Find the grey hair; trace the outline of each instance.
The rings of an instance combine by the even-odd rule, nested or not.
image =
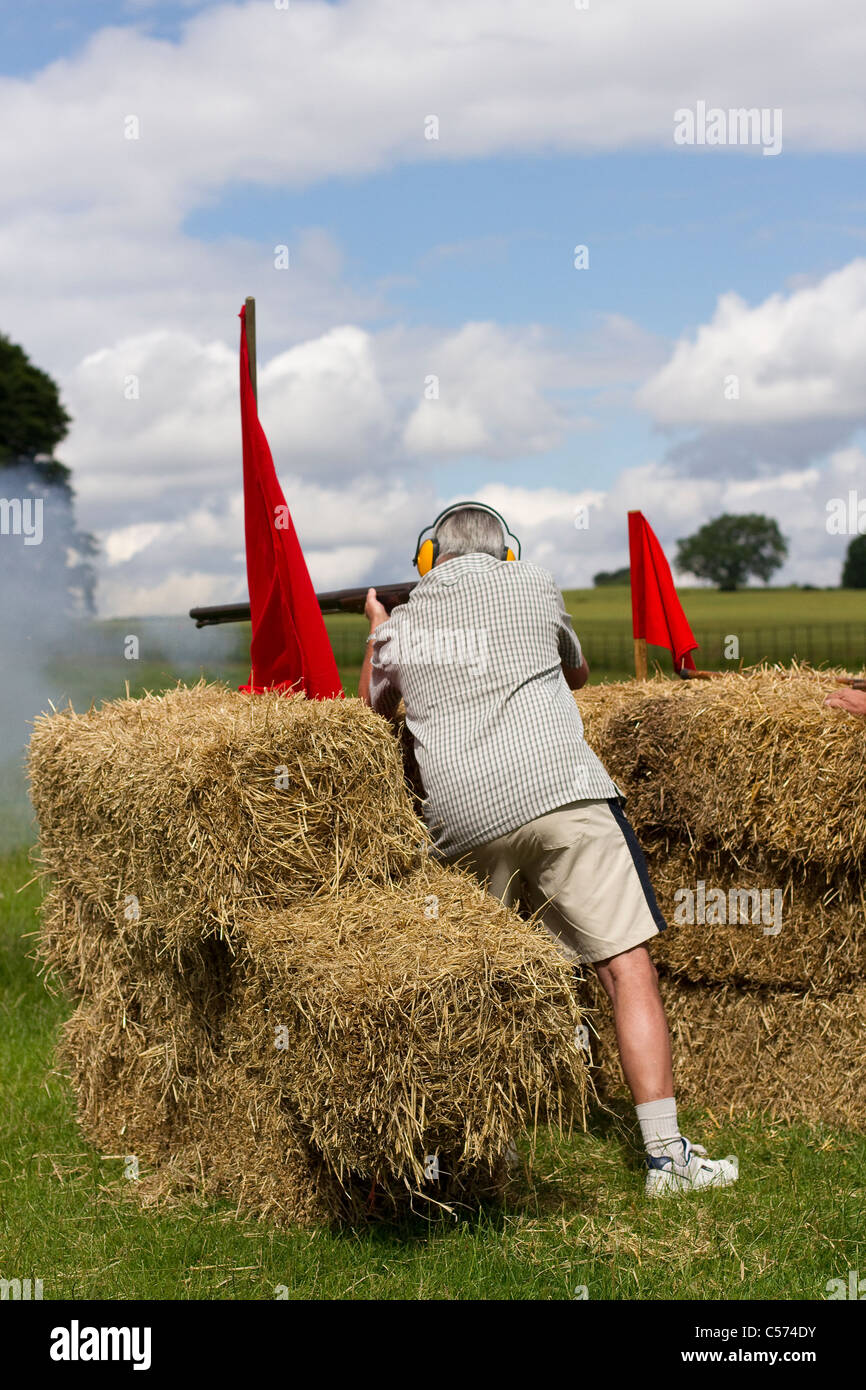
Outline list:
[[[503,528],[498,519],[486,511],[467,506],[447,516],[436,529],[435,536],[439,543],[439,556],[459,556],[482,553],[501,560],[505,538]]]

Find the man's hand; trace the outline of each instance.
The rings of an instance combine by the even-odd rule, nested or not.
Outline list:
[[[375,588],[371,587],[367,592],[364,611],[370,625],[370,636],[389,616],[386,609],[377,598]],[[358,684],[358,696],[366,704],[371,704],[370,693],[373,643],[368,638]]]
[[[576,668],[569,667],[562,663],[562,669],[565,680],[571,690],[579,690],[585,685],[589,677],[589,670],[588,663],[585,656],[582,657],[581,665]]]
[[[370,631],[373,632],[380,624],[388,619],[388,612],[377,598],[376,589],[372,587],[367,592],[364,612],[370,624]]]
[[[850,713],[866,717],[866,692],[846,687],[843,687],[829,695],[825,700],[825,705],[843,709]]]

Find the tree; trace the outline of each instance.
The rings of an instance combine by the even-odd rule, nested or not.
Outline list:
[[[733,591],[745,583],[749,576],[754,576],[767,583],[772,575],[782,564],[788,552],[788,545],[775,520],[759,514],[724,514],[707,522],[693,536],[677,541],[676,565],[680,570],[715,583],[722,591]]]
[[[92,613],[94,606],[95,572],[92,561],[98,549],[93,536],[76,528],[74,513],[74,491],[69,468],[54,457],[54,451],[66,435],[71,419],[61,402],[59,388],[49,375],[32,364],[24,350],[0,333],[0,494],[21,500],[38,497],[45,509],[45,544],[2,549],[4,575],[29,589],[32,601],[58,602],[65,611],[78,608]]]
[[[853,538],[848,547],[841,577],[841,587],[849,589],[866,589],[866,533]]]
[[[597,587],[618,586],[630,584],[630,568],[627,566],[616,570],[608,572],[606,571],[599,572],[593,576],[593,585]]]
[[[71,419],[61,404],[58,388],[50,376],[31,364],[25,351],[0,334],[0,465],[17,458],[40,455],[51,456],[68,431]]]

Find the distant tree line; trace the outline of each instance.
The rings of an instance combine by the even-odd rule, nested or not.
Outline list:
[[[61,403],[58,387],[49,375],[33,365],[22,348],[0,333],[0,497],[28,495],[43,501],[45,534],[41,544],[17,548],[3,544],[0,555],[4,571],[15,569],[16,577],[55,591],[62,607],[71,612],[93,612],[96,577],[93,559],[99,549],[93,536],[76,528],[71,470],[55,457],[55,450],[67,435],[71,419]]]
[[[755,513],[738,515],[723,514],[707,522],[689,537],[678,540],[675,560],[678,570],[713,583],[721,592],[737,591],[753,577],[766,584],[788,556],[788,543],[774,519]],[[866,589],[866,535],[858,535],[849,543],[841,578],[841,588]],[[601,587],[629,584],[630,572],[628,566],[610,571],[602,571],[593,576],[593,585]]]

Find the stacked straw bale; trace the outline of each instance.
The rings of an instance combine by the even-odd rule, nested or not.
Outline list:
[[[203,684],[137,700],[119,700],[79,715],[70,710],[38,720],[31,743],[32,796],[39,823],[42,854],[58,886],[74,885],[76,898],[89,902],[113,919],[119,906],[134,896],[140,915],[126,934],[150,936],[153,948],[173,952],[211,933],[230,938],[239,903],[269,909],[362,884],[388,884],[420,864],[424,833],[403,786],[399,748],[375,715],[364,716],[358,701],[309,701],[272,695],[254,701],[220,686]]]
[[[862,721],[824,706],[824,697],[835,687],[834,672],[759,668],[708,682],[651,681],[591,688],[577,697],[588,739],[627,796],[627,810],[644,847],[668,930],[652,945],[670,1010],[678,1090],[684,1100],[765,1111],[783,1119],[821,1120],[866,1129],[866,1090],[857,1058],[866,1018],[866,730]],[[730,911],[732,892],[780,894],[780,927],[750,910],[746,922]],[[623,1089],[608,1012],[601,1007],[595,1017],[606,1089]],[[699,882],[723,892],[728,910],[688,923],[683,889],[695,891]],[[597,989],[588,981],[584,1002],[597,1005]]]
[[[628,798],[629,815],[639,831],[667,830],[684,842],[735,854],[749,852],[768,857],[798,873],[821,875],[861,874],[866,850],[866,818],[859,814],[866,792],[862,721],[823,707],[823,699],[835,686],[833,674],[798,668],[791,672],[757,668],[708,681],[681,682],[662,679],[591,688],[577,697],[589,743],[610,768]]]
[[[673,976],[663,974],[660,984],[671,1026],[677,1096],[681,1103],[709,1109],[718,1116],[761,1112],[779,1120],[845,1127],[861,1131],[866,1129],[862,1051],[866,1024],[866,985],[825,998],[783,990],[749,990],[736,985],[692,986]],[[591,1046],[601,1094],[608,1097],[627,1095],[618,1060],[610,1011],[602,1005],[598,985],[587,978],[584,997],[593,1012]]]
[[[435,864],[403,779],[400,746],[386,723],[356,700],[316,702],[276,695],[250,696],[205,684],[77,713],[70,710],[38,720],[29,753],[44,868],[51,873],[38,950],[50,980],[59,980],[78,1002],[60,1040],[60,1062],[71,1078],[83,1131],[104,1152],[136,1155],[154,1170],[147,1191],[190,1185],[277,1220],[308,1221],[392,1211],[410,1201],[472,1201],[502,1188],[507,1143],[539,1110],[567,1122],[583,1108],[586,1066],[575,1036],[580,1017],[568,966],[542,931],[492,900],[471,877]],[[425,1175],[431,1154],[439,1164],[438,1180]]]
[[[777,862],[764,860],[757,854],[736,858],[721,852],[711,853],[666,840],[649,844],[648,862],[653,883],[669,928],[658,940],[655,955],[669,973],[696,983],[739,983],[745,986],[786,987],[826,996],[854,988],[866,980],[866,890],[860,878],[828,884],[820,874],[794,875]],[[766,896],[761,908],[754,896],[743,914],[749,920],[733,923],[712,920],[712,908],[707,906],[704,923],[685,921],[682,888],[699,883],[721,889],[727,900],[726,911],[714,915],[731,917],[731,892]],[[776,931],[775,902],[781,903],[780,930]]]
[[[494,902],[471,877],[432,864],[386,896],[359,892],[273,916],[245,919],[242,952],[248,967],[227,1050],[231,1057],[256,1068],[262,1089],[275,1097],[289,1094],[316,1148],[340,1177],[353,1170],[423,1181],[423,1154],[438,1151],[466,1171],[504,1150],[537,1097],[564,1111],[572,1100],[575,1013],[568,969],[550,970],[550,944],[539,930]],[[274,1048],[274,1029],[285,1028],[283,1051]],[[424,916],[433,901],[438,916]]]

